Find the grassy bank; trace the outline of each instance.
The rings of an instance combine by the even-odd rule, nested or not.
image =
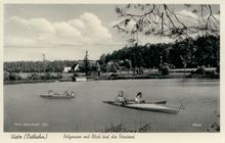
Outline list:
[[[150,75],[116,75],[114,74],[110,76],[88,77],[87,78],[88,81],[101,80],[130,80],[135,79],[133,80],[144,79],[183,79],[181,78],[190,79],[194,79],[192,78],[199,79],[218,79],[220,78],[219,75],[210,76],[202,75],[197,75],[193,76],[191,75],[187,75],[185,76],[176,74],[174,75],[156,75],[158,74]],[[26,79],[11,81],[4,81],[4,85],[13,84],[21,84],[38,83],[43,83],[60,82],[71,82],[73,81],[72,78],[65,78],[67,79],[51,80],[24,80]]]
[[[5,85],[10,84],[23,84],[36,83],[47,83],[56,82],[56,80],[45,80],[47,81],[41,80],[17,80],[15,81],[4,81],[4,83]]]
[[[154,74],[150,74],[134,75],[118,74],[113,74],[107,77],[105,77],[105,80],[118,80],[135,79],[169,79],[182,78],[180,79],[185,78],[189,78],[206,79],[218,79],[220,78],[219,74],[202,74],[204,75],[198,74],[192,74],[194,75],[190,74],[176,73],[172,73],[168,75]],[[98,78],[101,79],[103,78]]]
[[[106,72],[108,73],[103,73],[99,76],[95,73],[90,74],[92,75],[87,76],[87,80],[115,80],[146,79],[173,79],[177,78],[181,79],[186,78],[209,79],[218,79],[221,77],[220,76],[213,68],[205,70],[199,69],[201,70],[191,69],[186,69],[186,71],[182,73],[183,69],[173,69],[166,75],[161,74],[158,70],[154,69],[144,71],[144,73],[140,74],[133,74],[133,72],[120,72],[112,73]],[[84,76],[84,73],[76,73],[78,74],[68,73],[47,73],[49,74],[43,73],[16,73],[12,75],[14,76],[13,80],[7,79],[9,80],[4,80],[4,84],[11,84],[32,83],[40,83],[59,82],[74,81],[75,74],[77,77],[82,76]]]

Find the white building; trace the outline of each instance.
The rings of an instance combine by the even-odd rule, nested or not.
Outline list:
[[[71,71],[71,67],[64,67],[63,72],[67,73]]]

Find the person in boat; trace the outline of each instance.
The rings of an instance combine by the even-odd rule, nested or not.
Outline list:
[[[72,90],[71,95],[72,96],[73,96],[74,98],[75,94]]]
[[[54,95],[54,92],[51,90],[49,90],[48,93],[50,96]]]
[[[142,92],[138,92],[135,98],[135,102],[138,103],[144,103],[146,101],[143,99],[143,95]]]
[[[118,95],[115,100],[115,102],[116,102],[123,105],[127,102],[126,97],[125,99],[123,91],[119,91]]]
[[[69,94],[66,90],[64,93],[65,96],[69,96]]]

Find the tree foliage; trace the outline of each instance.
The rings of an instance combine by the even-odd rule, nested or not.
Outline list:
[[[24,72],[62,72],[65,66],[66,67],[72,67],[72,66],[77,64],[79,62],[75,61],[44,61],[46,62],[38,61],[22,61],[18,62],[4,62],[4,70],[10,72],[17,72],[15,73]]]
[[[128,64],[133,68],[137,67],[150,68],[159,68],[159,65],[163,63],[167,63],[170,67],[183,68],[185,61],[185,66],[189,68],[196,67],[203,65],[212,67],[216,67],[219,61],[220,37],[210,36],[206,36],[204,37],[200,37],[196,39],[189,38],[179,42],[171,43],[146,44],[142,46],[141,45],[137,45],[129,47],[125,47],[110,54],[104,55],[104,62],[107,63],[110,61],[124,61],[128,60],[132,63]],[[100,57],[100,62],[102,59]],[[100,63],[103,65],[103,62]]]
[[[134,43],[138,43],[139,37],[140,34],[147,35],[153,35],[169,37],[176,39],[183,39],[191,37],[195,34],[219,35],[220,31],[220,23],[219,18],[215,16],[215,14],[220,15],[219,9],[216,13],[212,10],[212,5],[206,4],[208,5],[193,5],[189,4],[181,5],[157,4],[129,4],[124,6],[118,7],[115,8],[115,12],[123,19],[118,23],[113,26],[118,29],[118,30],[127,34],[130,35],[129,42]],[[182,6],[193,13],[191,14],[195,14],[199,17],[192,17],[189,15],[184,15],[176,11],[176,7],[180,7]],[[188,18],[189,22],[186,22]],[[189,23],[193,22],[193,24]]]

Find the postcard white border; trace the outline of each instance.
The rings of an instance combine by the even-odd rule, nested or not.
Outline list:
[[[225,107],[223,102],[225,101],[224,94],[225,93],[223,89],[224,85],[224,65],[225,59],[223,55],[225,53],[224,48],[224,41],[225,23],[223,18],[225,15],[225,1],[221,0],[181,0],[160,0],[162,1],[156,0],[138,0],[134,1],[128,0],[113,0],[109,1],[103,0],[75,0],[77,1],[71,0],[48,0],[50,1],[42,0],[0,0],[0,13],[1,17],[0,28],[0,39],[1,50],[0,54],[1,64],[1,68],[0,72],[2,76],[0,76],[1,85],[0,86],[1,90],[0,103],[1,108],[0,113],[1,118],[0,119],[0,142],[16,142],[18,143],[26,141],[29,142],[59,142],[88,142],[86,143],[93,142],[131,142],[129,143],[138,142],[142,142],[142,143],[146,142],[173,143],[177,142],[188,143],[197,143],[201,142],[208,143],[225,143],[224,118],[224,111]],[[55,4],[53,3],[60,4],[62,3],[67,4],[72,3],[79,4],[77,3],[88,4],[101,3],[108,4],[117,3],[115,4],[130,3],[157,3],[164,4],[162,3],[182,4],[186,3],[197,4],[220,4],[220,8],[221,14],[220,13],[221,21],[220,27],[221,29],[221,44],[220,59],[221,57],[220,64],[221,68],[220,87],[220,121],[221,129],[220,133],[131,133],[135,135],[135,139],[123,139],[119,140],[119,139],[114,140],[112,139],[108,140],[100,139],[95,140],[83,139],[82,140],[78,139],[69,140],[67,139],[63,139],[63,133],[48,133],[48,140],[15,140],[11,139],[11,133],[5,133],[3,130],[3,116],[4,118],[3,110],[4,106],[3,99],[3,44],[3,28],[4,24],[3,17],[3,4],[12,4],[14,3],[19,3],[24,4],[28,3],[37,4],[41,3],[50,4]],[[76,134],[84,135],[85,134],[92,134],[90,133],[70,133],[71,135]],[[17,133],[22,135],[25,133]],[[118,133],[112,133],[115,134],[120,134]],[[100,134],[99,132],[95,134]],[[123,134],[128,134],[127,132]]]

